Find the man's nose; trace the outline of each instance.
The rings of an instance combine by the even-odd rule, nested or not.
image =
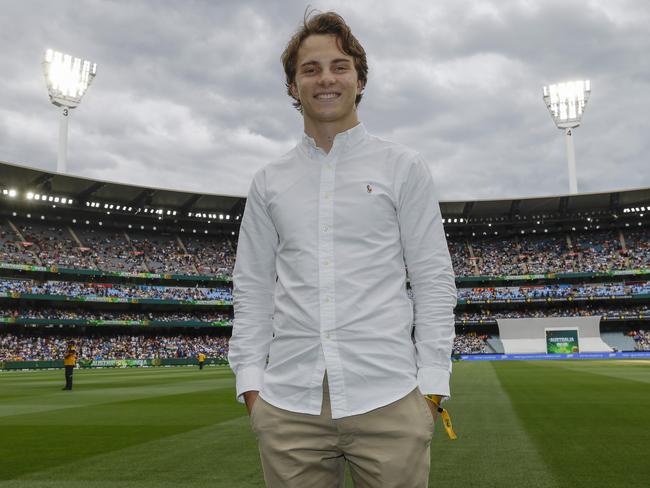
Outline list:
[[[328,85],[332,84],[336,81],[333,73],[329,70],[323,70],[319,79],[319,83],[323,85]]]

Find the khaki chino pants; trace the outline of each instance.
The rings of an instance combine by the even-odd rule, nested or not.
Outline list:
[[[430,463],[430,445],[434,427],[434,420],[426,401],[417,388],[400,400],[366,413],[334,420],[332,419],[327,380],[325,376],[322,412],[318,416],[291,412],[272,406],[259,397],[254,404],[251,414],[251,425],[257,437],[264,475],[267,488],[336,488],[344,486],[344,463],[348,461],[355,488],[427,488]]]

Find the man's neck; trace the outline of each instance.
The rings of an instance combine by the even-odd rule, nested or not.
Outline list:
[[[359,120],[356,116],[342,123],[338,121],[330,123],[319,122],[315,123],[305,118],[304,130],[306,134],[314,139],[316,146],[322,149],[327,153],[329,153],[333,145],[335,136],[352,128],[359,124]]]

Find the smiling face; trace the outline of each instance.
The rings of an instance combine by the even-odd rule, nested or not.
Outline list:
[[[358,124],[355,101],[358,93],[363,89],[363,83],[358,79],[353,57],[342,52],[339,48],[336,36],[327,34],[323,35],[309,35],[302,43],[298,51],[295,81],[290,86],[292,95],[299,100],[302,106],[306,130],[315,129],[323,125],[334,127],[338,133],[344,131]]]

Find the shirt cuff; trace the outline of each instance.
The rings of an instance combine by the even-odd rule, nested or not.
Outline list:
[[[433,394],[443,396],[443,401],[450,396],[449,382],[450,376],[449,370],[440,368],[430,367],[418,369],[417,378],[418,386],[422,394],[425,395]]]
[[[250,391],[259,391],[263,383],[264,370],[257,367],[249,367],[239,371],[236,375],[236,390],[237,400],[241,403],[245,403],[243,393]]]

